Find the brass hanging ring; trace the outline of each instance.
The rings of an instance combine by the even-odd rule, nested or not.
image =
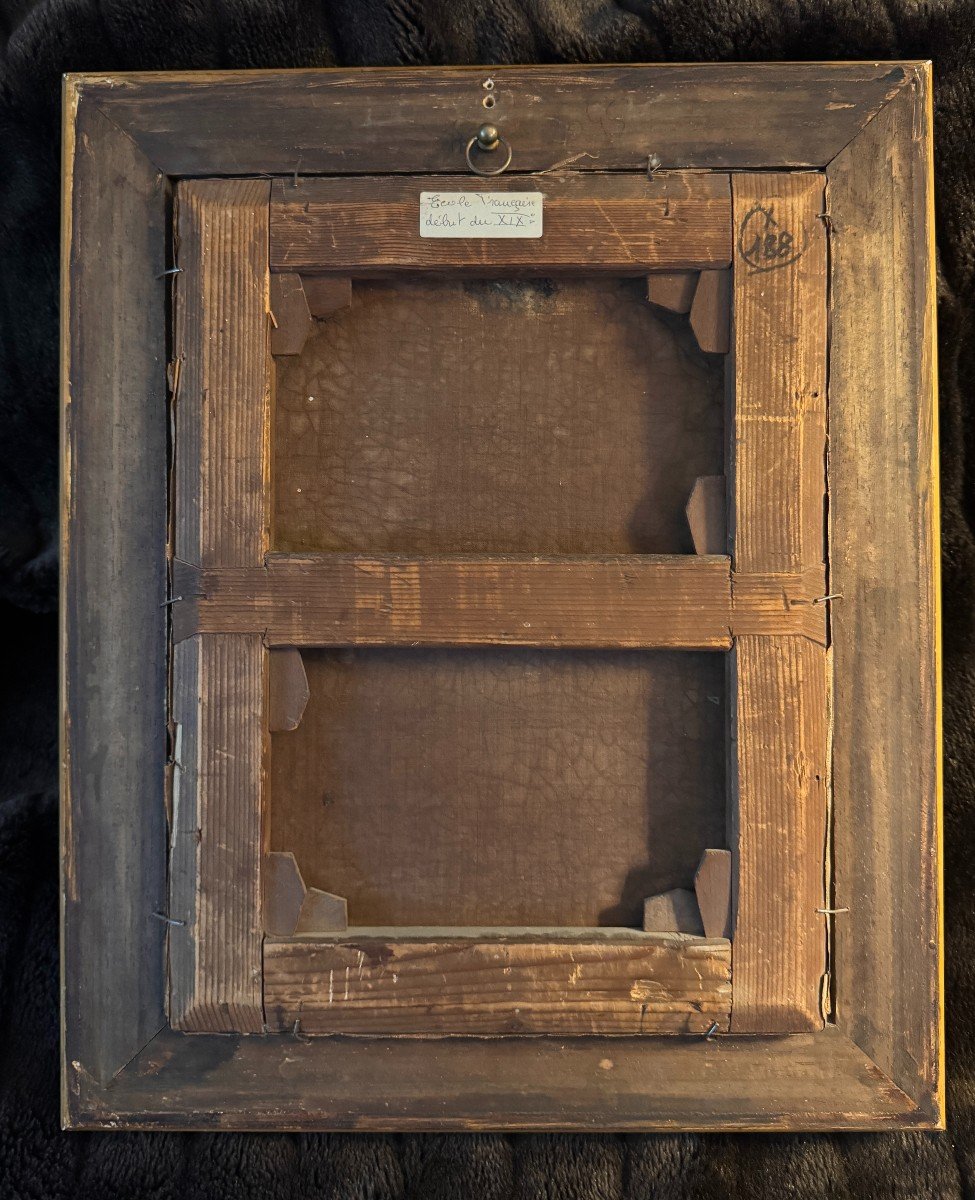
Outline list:
[[[503,173],[511,163],[512,157],[512,149],[510,143],[503,138],[496,127],[492,125],[483,125],[478,131],[468,142],[465,149],[465,155],[468,166],[473,173],[483,176],[494,176]],[[500,165],[490,169],[476,165],[472,153],[475,147],[482,153],[489,154],[494,153],[502,146],[506,152],[504,158]]]

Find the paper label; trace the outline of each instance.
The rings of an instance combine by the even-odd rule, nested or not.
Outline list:
[[[426,238],[540,238],[543,231],[543,194],[536,192],[421,192],[419,214],[420,236]]]

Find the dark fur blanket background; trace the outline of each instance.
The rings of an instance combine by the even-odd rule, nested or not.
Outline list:
[[[236,1200],[406,1198],[668,1200],[725,1197],[867,1200],[872,1197],[935,1198],[975,1196],[975,543],[975,344],[972,321],[975,251],[975,0],[382,0],[41,0],[0,0],[0,246],[0,961],[0,1196],[12,1200],[232,1197]],[[58,1124],[57,1037],[56,547],[57,543],[58,269],[60,75],[63,71],[512,62],[893,58],[932,57],[935,63],[938,178],[946,718],[946,843],[949,1129],[948,1135],[820,1136],[296,1136],[60,1134]]]

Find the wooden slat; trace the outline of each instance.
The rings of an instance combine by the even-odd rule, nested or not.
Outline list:
[[[735,803],[732,807],[731,839],[736,863],[736,913],[734,929],[735,990],[732,1027],[735,1032],[791,1032],[821,1027],[820,986],[825,964],[825,919],[816,910],[824,906],[824,866],[827,766],[826,658],[823,648],[802,637],[760,638],[749,635],[737,638],[730,662],[737,709]]]
[[[204,571],[195,583],[184,574],[180,593],[203,593],[197,600],[184,600],[179,607],[177,637],[198,630],[206,632],[262,631],[267,645],[421,645],[636,646],[670,648],[726,649],[731,645],[729,561],[723,556],[625,556],[610,558],[442,558],[370,557],[340,554],[271,556],[265,568]]]
[[[826,574],[824,565],[820,564],[797,574],[775,573],[732,573],[732,626],[736,634],[760,634],[773,635],[801,634],[822,645],[827,643]]]
[[[732,177],[735,231],[734,314],[735,386],[733,450],[734,457],[735,569],[742,572],[798,572],[824,561],[825,541],[824,513],[826,425],[826,237],[823,219],[825,177],[816,173],[744,175]]]
[[[261,180],[199,180],[182,182],[177,189],[178,251],[176,351],[180,366],[176,406],[175,551],[177,559],[202,566],[259,565],[268,543],[269,403],[269,282],[267,255],[269,182]]]
[[[166,181],[119,130],[89,105],[79,111],[70,90],[65,111],[64,162],[72,174],[65,184],[62,255],[62,775],[63,1001],[65,1073],[108,1082],[159,1030],[165,1022],[165,925],[151,914],[166,910],[165,802],[166,588],[166,510],[165,285],[156,278],[165,267]]]
[[[714,1024],[727,1032],[731,1000],[731,943],[672,933],[594,937],[588,930],[575,937],[523,937],[420,940],[410,937],[356,936],[350,941],[267,940],[265,944],[265,997],[270,1028],[290,1031],[297,1021],[305,1034],[357,1033],[492,1034],[512,1033],[619,1034],[705,1033]]]
[[[770,63],[585,67],[486,67],[172,73],[71,76],[127,132],[162,170],[171,175],[242,174],[321,174],[455,172],[470,179],[463,149],[484,118],[482,84],[489,74],[495,81],[501,131],[512,133],[513,172],[546,170],[566,161],[575,169],[645,170],[651,149],[666,167],[712,168],[821,167],[841,150],[907,80],[910,63]]]
[[[538,239],[421,238],[419,226],[420,192],[461,191],[501,193],[526,190],[526,181],[516,176],[461,181],[447,176],[372,179],[317,178],[274,182],[272,189],[271,220],[271,266],[276,271],[342,271],[355,275],[402,270],[454,268],[483,274],[485,269],[503,271],[513,268],[533,274],[586,271],[638,276],[653,268],[722,266],[731,260],[731,218],[728,175],[673,172],[648,178],[646,172],[632,175],[548,176],[529,185],[544,194],[544,234]]]
[[[261,940],[262,926],[260,877],[263,732],[262,708],[265,652],[259,635],[200,636],[173,647],[173,719],[177,724],[179,752],[174,783],[170,865],[170,916],[183,924],[170,929],[170,1022],[184,1032],[262,1032]]]
[[[262,1029],[260,871],[266,652],[259,634],[196,637],[175,647],[173,658],[173,717],[179,749],[174,788],[170,912],[182,925],[170,927],[170,1017],[175,1028],[199,1032],[258,1032]],[[267,244],[268,182],[248,180],[200,180],[180,184],[177,195],[179,266],[176,318],[176,350],[181,366],[176,404],[175,549],[178,562],[210,566],[258,567],[267,548],[270,375]]]
[[[734,298],[733,560],[735,572],[751,576],[796,575],[810,602],[808,572],[818,584],[825,554],[826,350],[826,239],[823,219],[824,177],[811,174],[749,174],[732,178],[735,233]],[[820,992],[825,963],[825,920],[815,909],[824,907],[827,755],[827,660],[825,647],[783,628],[783,638],[738,635],[729,666],[729,693],[734,697],[732,806],[729,841],[735,858],[735,992],[731,1027],[737,1032],[791,1032],[821,1027]],[[789,588],[742,581],[737,593],[740,606],[750,606],[745,628],[761,614],[796,617],[819,636],[821,605],[790,603]]]
[[[639,646],[649,648],[728,649],[735,634],[801,635],[825,645],[825,607],[813,601],[825,596],[823,566],[800,574],[730,574],[730,560],[723,555],[578,557],[446,556],[438,558],[391,555],[370,556],[325,553],[314,555],[268,554],[264,568],[216,568],[200,571],[179,563],[174,574],[173,636],[176,642],[199,633],[262,633],[268,646],[411,645]]]
[[[939,965],[941,946],[939,550],[935,336],[935,256],[932,187],[931,76],[929,63],[828,170],[828,193],[833,222],[831,292],[830,439],[831,589],[843,595],[831,607],[835,675],[834,784],[835,907],[850,909],[835,918],[834,968],[837,1022],[934,1121],[943,1121],[943,1020]]]

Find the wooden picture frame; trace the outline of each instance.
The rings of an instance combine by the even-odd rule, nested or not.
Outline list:
[[[67,1127],[793,1129],[939,1127],[943,1121],[940,935],[938,579],[930,71],[924,63],[338,71],[70,77],[66,83],[64,276],[64,1120]],[[699,648],[727,651],[731,723],[731,861],[712,859],[698,893],[709,938],[666,932],[534,930],[345,931],[332,896],[306,894],[283,854],[268,851],[262,811],[269,731],[303,684],[297,646],[431,645]],[[703,350],[726,354],[731,407],[728,487],[703,482],[689,509],[696,557],[269,555],[269,424],[274,354],[299,351],[311,314],[347,303],[348,279],[400,273],[569,275],[648,276],[650,300],[685,313]],[[535,240],[420,240],[416,225],[420,189],[544,192],[546,236]],[[474,181],[463,148],[480,120],[489,75],[514,149],[508,173]],[[727,491],[729,533],[709,508]]]

